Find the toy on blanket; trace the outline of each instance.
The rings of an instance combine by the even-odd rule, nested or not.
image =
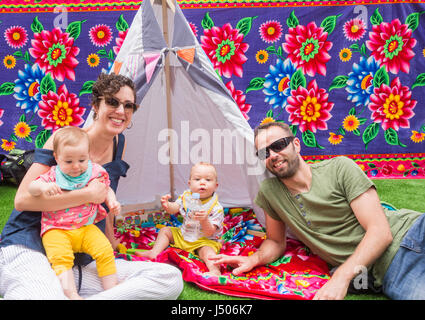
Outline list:
[[[120,241],[117,247],[116,252],[117,255],[126,255],[131,261],[131,255],[134,255],[138,251],[143,251],[150,250],[156,239],[158,230],[166,226],[180,226],[181,223],[175,215],[165,214],[160,211],[151,212],[145,213],[147,212],[138,211],[126,216],[124,219],[115,224],[115,235]]]
[[[136,209],[129,205],[123,205],[120,215],[115,217],[115,225],[121,233],[129,227],[133,225],[143,228],[157,227],[165,222],[169,221],[173,223],[173,225],[178,224],[178,220],[176,216],[171,215],[163,210],[162,209],[160,201],[160,196],[156,195],[154,202],[144,204],[143,206]]]
[[[154,227],[158,224],[165,220],[171,220],[170,214],[163,211],[157,209],[153,209],[149,210],[142,209],[132,212],[128,212],[122,215],[116,217],[116,226],[119,227],[123,225],[128,224],[137,225],[141,227]]]
[[[137,251],[144,251],[150,249],[156,238],[159,229],[165,226],[178,226],[182,224],[175,215],[172,215],[162,210],[160,203],[160,198],[158,195],[155,201],[144,205],[144,208],[135,209],[130,206],[123,206],[123,209],[120,214],[115,219],[115,226],[116,236],[121,242],[117,247],[117,254],[133,255]]]

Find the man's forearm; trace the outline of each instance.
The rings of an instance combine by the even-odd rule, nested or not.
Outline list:
[[[365,234],[350,257],[338,269],[337,276],[341,277],[347,281],[349,281],[357,275],[360,266],[368,267],[374,263],[382,254],[392,241],[392,236],[390,226],[380,203],[378,195],[374,188],[370,188],[365,192],[352,201],[350,205],[359,222],[365,230]]]
[[[351,280],[356,277],[361,270],[372,265],[383,253],[388,246],[392,241],[392,236],[390,227],[387,219],[379,201],[375,188],[371,188],[353,200],[350,204],[357,219],[366,232],[354,251],[344,263],[340,265],[330,279],[316,294],[314,299],[343,299],[347,293],[348,288]]]
[[[264,265],[275,261],[282,256],[285,251],[286,247],[286,243],[281,244],[269,239],[265,239],[258,250],[254,254],[249,257],[255,262],[255,266]]]
[[[349,283],[352,279],[356,277],[363,266],[368,267],[374,263],[383,253],[392,241],[392,237],[391,234],[382,235],[382,231],[370,229],[365,235],[354,252],[336,271],[333,276]]]

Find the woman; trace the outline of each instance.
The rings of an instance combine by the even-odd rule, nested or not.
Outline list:
[[[54,211],[83,204],[88,202],[103,203],[106,197],[107,191],[105,184],[95,180],[83,189],[67,192],[48,198],[43,196],[33,197],[28,193],[28,184],[55,164],[52,149],[53,134],[45,144],[43,149],[36,149],[34,161],[20,185],[15,198],[15,208],[4,228],[0,240],[0,295],[7,299],[66,299],[60,284],[45,255],[40,236],[41,211]],[[125,146],[123,131],[130,125],[133,114],[137,109],[136,98],[133,81],[123,76],[101,74],[93,87],[92,106],[94,110],[94,117],[92,125],[86,129],[90,142],[90,157],[92,161],[102,165],[108,172],[111,182],[110,186],[115,192],[120,177],[125,176],[129,166],[121,159]],[[83,298],[98,299],[177,299],[183,288],[181,272],[171,265],[148,262],[131,262],[116,258],[117,272],[119,284],[112,289],[104,291],[97,273],[95,262],[87,255],[77,254],[73,271],[79,293]],[[106,234],[114,249],[119,242],[113,235],[113,214],[96,225]]]

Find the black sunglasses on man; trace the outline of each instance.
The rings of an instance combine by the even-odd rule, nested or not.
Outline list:
[[[265,160],[266,159],[270,156],[270,151],[268,150],[271,150],[275,152],[279,152],[286,148],[294,139],[296,137],[292,136],[287,136],[289,137],[284,137],[275,141],[265,148],[261,149],[256,152],[257,157],[261,160]]]

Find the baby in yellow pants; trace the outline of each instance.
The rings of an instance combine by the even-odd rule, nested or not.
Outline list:
[[[72,271],[72,267],[74,263],[74,252],[83,252],[90,255],[95,259],[99,277],[105,290],[113,287],[118,283],[117,279],[114,253],[111,244],[105,235],[95,224],[106,217],[107,213],[101,204],[88,203],[83,205],[53,212],[42,212],[41,227],[42,240],[47,257],[60,281],[65,294],[69,299],[81,299],[77,292]],[[50,197],[63,192],[83,188],[94,179],[100,178],[105,184],[109,186],[109,178],[105,169],[89,160],[89,140],[86,132],[79,128],[70,126],[58,130],[55,134],[53,142],[53,150],[57,166],[51,167],[49,171],[30,183],[29,192],[34,196],[44,195]],[[116,214],[120,213],[120,205],[116,199],[115,194],[110,187],[105,201],[111,213]]]
[[[175,202],[170,202],[171,195],[166,195],[161,198],[161,203],[164,210],[169,213],[174,214],[179,212],[185,216],[181,227],[167,227],[161,228],[152,250],[141,252],[136,252],[136,255],[146,257],[153,260],[165,249],[170,245],[192,253],[196,253],[207,266],[209,274],[217,276],[221,275],[219,267],[214,262],[212,258],[216,257],[220,250],[222,245],[220,241],[223,229],[222,225],[224,218],[223,208],[218,201],[218,197],[215,191],[218,186],[216,169],[213,165],[205,162],[199,162],[192,167],[188,183],[189,187]],[[194,212],[188,212],[187,203],[188,199],[192,198],[192,193],[198,193],[202,204],[200,211]],[[198,220],[199,228],[192,223]]]

